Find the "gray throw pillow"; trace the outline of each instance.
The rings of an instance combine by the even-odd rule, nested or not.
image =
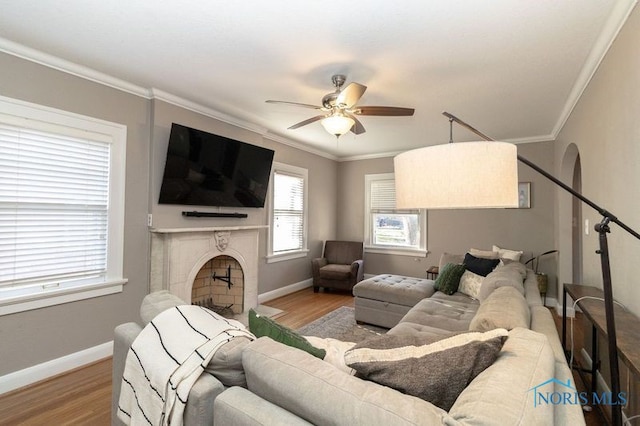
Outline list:
[[[439,274],[434,283],[434,288],[448,295],[454,294],[458,289],[460,280],[466,269],[464,265],[460,264],[447,263],[440,269]]]
[[[408,335],[385,335],[371,339],[356,345],[345,353],[345,361],[347,365],[356,370],[359,376],[407,394],[421,398],[449,412],[449,410],[459,395],[477,375],[494,363],[509,333],[503,329],[498,329],[483,333],[469,333],[459,334],[425,345],[424,337],[418,338]]]

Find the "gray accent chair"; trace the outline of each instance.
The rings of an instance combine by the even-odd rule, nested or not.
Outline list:
[[[363,243],[352,241],[341,241],[329,240],[325,242],[323,257],[312,260],[313,282],[314,292],[318,292],[320,287],[326,288],[332,288],[351,291],[354,285],[363,280],[364,276],[363,259]]]

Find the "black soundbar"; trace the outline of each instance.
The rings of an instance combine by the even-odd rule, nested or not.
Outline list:
[[[209,212],[187,211],[182,211],[182,215],[186,217],[196,217],[219,218],[246,218],[249,216],[244,213],[221,213]]]

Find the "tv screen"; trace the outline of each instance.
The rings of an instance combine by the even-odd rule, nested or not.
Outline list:
[[[159,200],[160,204],[237,207],[264,207],[274,153],[275,151],[173,123],[171,129],[163,178]]]

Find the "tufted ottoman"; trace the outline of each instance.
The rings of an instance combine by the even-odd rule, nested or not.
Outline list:
[[[435,291],[433,286],[434,280],[386,274],[381,274],[360,282],[353,287],[355,314],[356,321],[367,323],[389,328],[394,327],[413,306],[423,299],[431,296]]]

